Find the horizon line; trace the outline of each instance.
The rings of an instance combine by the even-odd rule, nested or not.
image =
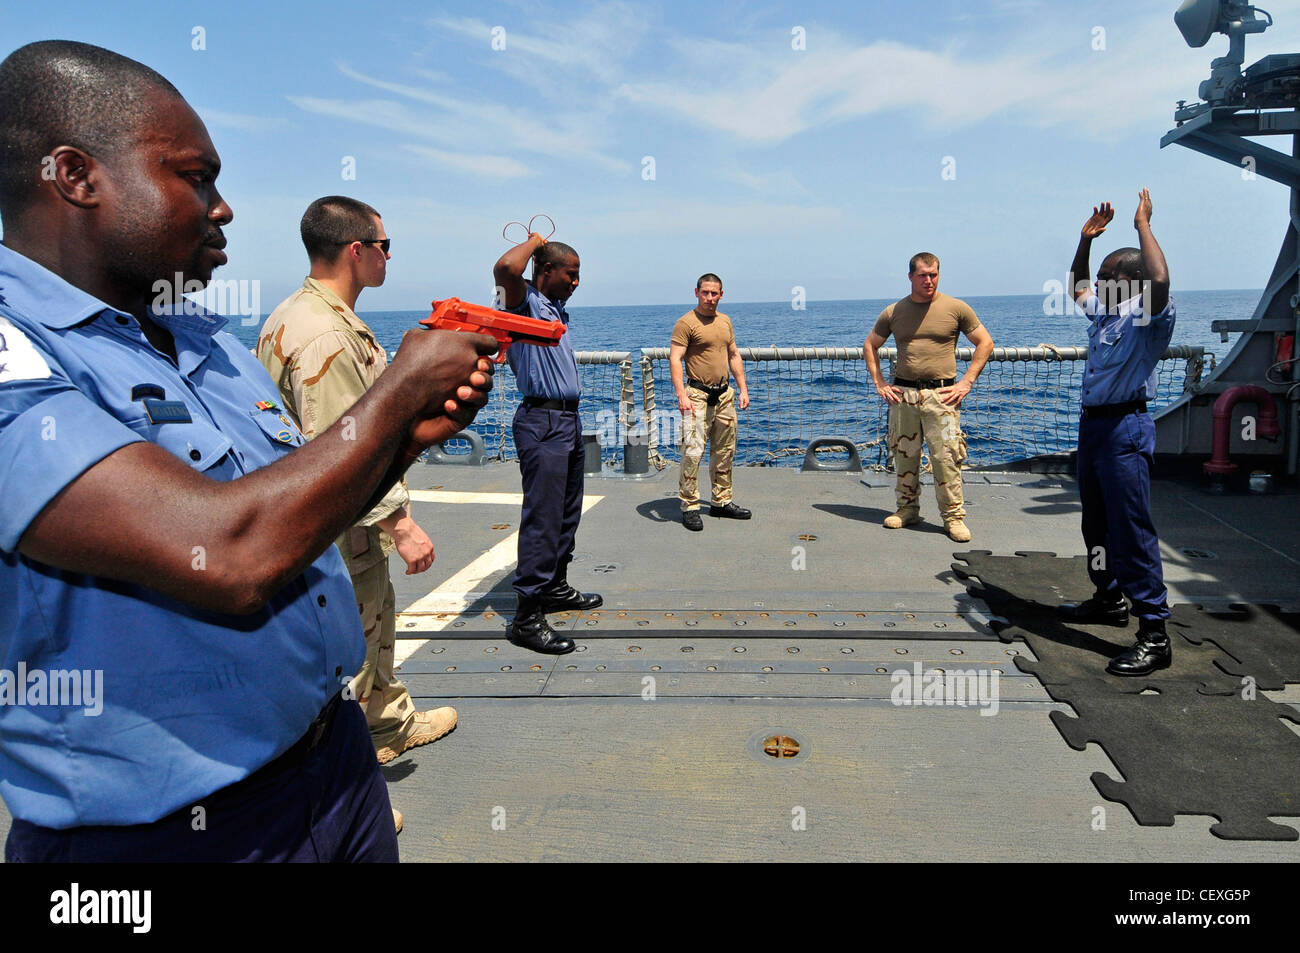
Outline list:
[[[565,309],[572,310],[618,308],[673,308],[682,306],[682,301],[663,303],[646,303],[615,305],[576,305]],[[879,297],[844,299],[806,299],[807,304],[824,304],[902,300],[891,296]],[[1240,289],[1186,289],[1179,293],[1246,293],[1262,295],[1266,289]],[[1043,298],[1043,293],[1021,293],[1019,294],[997,294],[969,295],[961,300],[987,298]],[[427,306],[421,308],[399,309],[376,309],[354,312],[359,315],[366,314],[399,314],[425,312],[429,310]],[[765,301],[741,301],[731,302],[728,306],[788,304],[790,299],[780,299]]]

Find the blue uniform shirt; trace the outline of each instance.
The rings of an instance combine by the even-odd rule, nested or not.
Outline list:
[[[107,306],[19,254],[0,245],[0,612],[0,792],[13,816],[49,828],[148,823],[243,778],[293,745],[346,677],[360,668],[365,645],[349,575],[333,546],[255,615],[236,616],[201,610],[142,586],[55,569],[17,553],[17,544],[31,522],[58,493],[103,458],[130,443],[148,439],[213,480],[232,480],[271,463],[304,441],[277,401],[276,388],[253,356],[231,335],[218,332],[226,320],[206,313],[158,318],[175,337],[177,364],[148,344],[136,319]],[[174,543],[192,555],[196,576],[222,556],[178,535]],[[146,498],[154,489],[143,482],[136,490]]]
[[[559,400],[578,400],[582,390],[572,342],[566,331],[554,348],[519,342],[512,344],[507,350],[507,359],[516,379],[520,393],[525,397]],[[547,299],[530,283],[526,283],[526,300],[512,312],[545,321],[560,320],[567,325],[568,317],[562,302]]]
[[[1082,387],[1082,405],[1089,406],[1155,399],[1157,392],[1156,366],[1168,347],[1174,331],[1175,307],[1172,296],[1161,313],[1148,319],[1143,313],[1141,295],[1119,303],[1114,314],[1103,313],[1099,298],[1093,293],[1083,303],[1084,314],[1090,318],[1088,355]]]

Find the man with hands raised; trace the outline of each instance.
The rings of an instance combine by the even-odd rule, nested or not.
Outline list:
[[[604,603],[600,595],[579,592],[567,582],[567,569],[573,557],[576,533],[581,518],[584,483],[584,453],[578,407],[582,389],[570,334],[564,333],[556,347],[541,347],[521,341],[511,345],[506,354],[523,400],[513,420],[513,434],[520,465],[523,496],[514,587],[518,605],[507,636],[513,644],[545,654],[567,654],[577,647],[571,638],[552,629],[544,615],[549,612],[594,610]],[[500,308],[536,319],[569,323],[565,304],[579,285],[580,260],[573,247],[534,234],[505,253],[493,267]],[[522,276],[532,261],[532,279],[527,281]]]
[[[1141,248],[1125,247],[1108,254],[1099,267],[1095,292],[1089,286],[1089,259],[1092,242],[1105,231],[1115,214],[1109,202],[1098,205],[1085,223],[1071,268],[1070,289],[1090,322],[1087,363],[1084,374],[1077,463],[1083,534],[1094,595],[1083,603],[1061,606],[1061,614],[1071,621],[1125,626],[1128,622],[1127,596],[1140,623],[1135,647],[1110,660],[1106,670],[1120,676],[1142,676],[1171,664],[1171,645],[1164,626],[1170,615],[1157,536],[1150,512],[1150,474],[1155,446],[1155,426],[1145,403],[1157,396],[1155,368],[1173,336],[1175,314],[1166,259],[1151,230],[1152,203],[1147,189],[1140,191],[1134,221]]]

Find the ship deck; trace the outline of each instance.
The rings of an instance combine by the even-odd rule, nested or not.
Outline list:
[[[893,508],[891,473],[804,473],[783,469],[738,468],[735,500],[755,512],[751,522],[705,519],[704,533],[689,533],[680,525],[674,466],[641,480],[590,476],[571,583],[605,595],[602,610],[550,619],[573,630],[580,650],[557,658],[519,650],[505,641],[520,507],[518,466],[494,463],[485,467],[418,466],[409,473],[415,517],[434,539],[438,557],[429,573],[410,578],[394,556],[401,676],[422,708],[452,703],[461,713],[457,731],[384,767],[394,805],[405,814],[402,860],[637,860],[1300,861],[1300,842],[1220,840],[1210,834],[1211,816],[1178,816],[1173,827],[1141,826],[1124,805],[1103,799],[1089,778],[1096,771],[1123,778],[1100,746],[1073,751],[1048,718],[1053,710],[1070,711],[1011,661],[1025,644],[1005,644],[993,633],[989,609],[949,569],[955,553],[974,549],[1082,554],[1077,493],[1068,476],[969,472],[966,491],[973,542],[955,545],[936,522],[932,490],[924,490],[925,524],[890,532],[880,522]],[[1247,602],[1294,607],[1300,598],[1300,494],[1215,497],[1189,482],[1155,481],[1152,500],[1172,602],[1218,605]],[[890,671],[913,664],[1000,673],[1000,701],[992,718],[975,707],[894,705]],[[789,735],[802,746],[798,757],[778,760],[761,752],[764,738]],[[1300,708],[1300,685],[1269,696]]]

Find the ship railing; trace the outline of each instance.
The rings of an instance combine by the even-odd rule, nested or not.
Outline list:
[[[864,465],[884,469],[888,464],[887,428],[888,410],[867,373],[861,347],[772,347],[740,347],[752,404],[739,414],[736,461],[740,465],[798,465],[812,439],[828,435],[849,437],[858,447]],[[1072,450],[1077,441],[1079,401],[1087,347],[1044,344],[1033,347],[997,347],[978,381],[962,404],[962,429],[967,438],[968,466],[991,466],[1020,459]],[[667,348],[657,347],[638,351],[578,351],[583,391],[580,414],[584,431],[598,435],[605,464],[621,467],[624,446],[630,441],[648,443],[652,461],[661,467],[680,459],[680,417],[670,375]],[[510,424],[521,399],[508,365],[500,365],[491,399],[472,426],[483,438],[488,459],[517,459]],[[1215,357],[1200,346],[1169,346],[1157,367],[1157,396],[1151,403],[1153,410],[1197,389]],[[895,347],[878,350],[885,379],[892,379],[897,358]],[[961,346],[956,352],[959,378],[972,357],[973,349]]]
[[[642,403],[638,391],[632,351],[577,351],[583,393],[580,410],[583,431],[600,435],[603,461],[612,466],[621,466],[623,441],[616,438],[620,435],[638,431],[642,417]],[[508,363],[496,367],[493,391],[488,405],[479,412],[471,428],[483,438],[486,459],[507,461],[517,459],[512,432],[512,420],[522,400]],[[446,445],[449,453],[465,452],[464,441],[451,440]]]

